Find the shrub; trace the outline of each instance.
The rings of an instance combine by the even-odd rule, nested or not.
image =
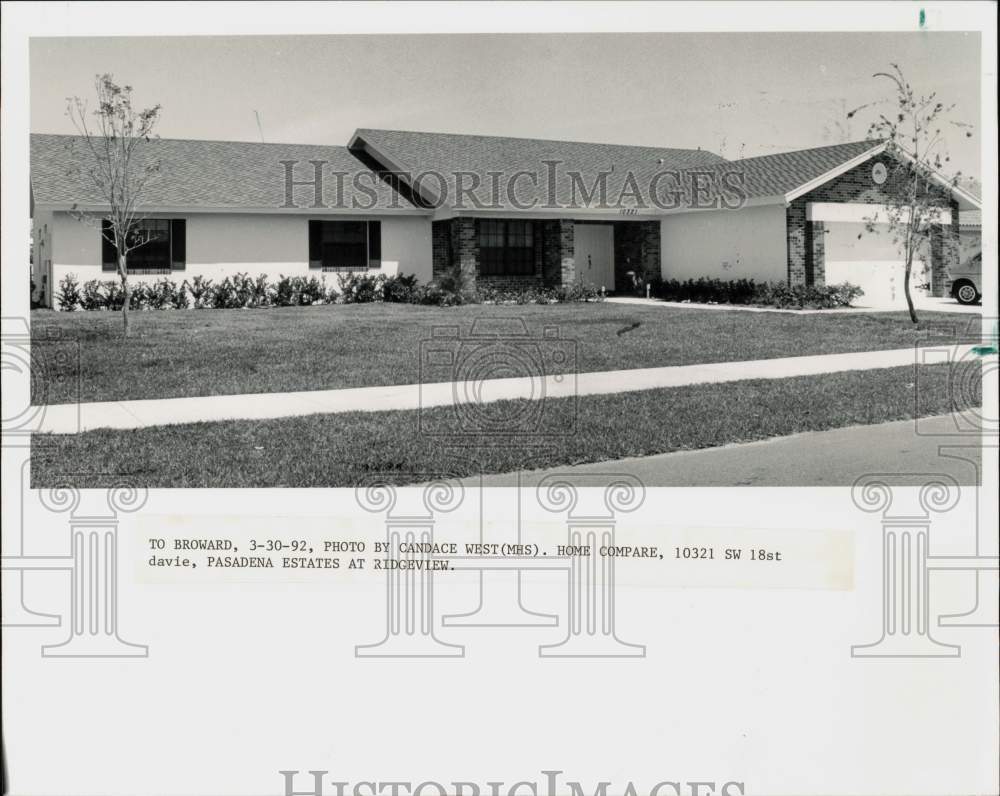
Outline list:
[[[81,296],[78,281],[74,274],[66,274],[59,283],[59,291],[57,295],[57,301],[61,310],[68,311],[76,310],[80,306]]]
[[[124,304],[124,293],[120,282],[115,280],[109,280],[101,283],[101,291],[105,309],[115,311],[121,310]]]
[[[279,280],[270,291],[270,302],[277,306],[307,306],[317,304],[322,304],[328,301],[328,291],[324,280],[319,279],[315,276],[307,278],[298,276],[292,277],[281,275]]]
[[[416,288],[414,292],[414,303],[426,305],[441,306],[454,306],[458,304],[464,303],[459,295],[445,289],[438,282],[431,282],[424,286]]]
[[[171,306],[175,309],[190,309],[190,304],[187,281],[178,286],[171,295]]]
[[[268,284],[266,274],[260,274],[253,282],[251,288],[251,306],[258,307],[268,306],[271,302],[272,290]]]
[[[396,303],[415,303],[417,296],[417,276],[396,274],[390,277],[385,277],[382,284],[382,298],[385,302]]]
[[[339,302],[346,303],[386,302],[449,306],[471,303],[516,304],[545,304],[576,301],[599,301],[605,298],[598,288],[578,282],[567,286],[506,289],[486,285],[476,290],[466,289],[464,278],[449,276],[422,286],[414,275],[396,275],[389,277],[379,273],[345,273],[338,275],[339,288],[328,288],[324,278],[281,275],[277,283],[269,284],[265,273],[253,279],[244,272],[225,277],[218,285],[199,275],[179,285],[164,277],[153,283],[137,283],[131,286],[130,309],[240,308],[272,306],[305,306]],[[64,309],[80,307],[87,310],[121,310],[124,295],[119,280],[90,280],[80,288],[71,274],[60,285],[60,306]],[[838,286],[836,295],[851,297],[850,286]],[[675,295],[664,288],[657,293]]]
[[[244,307],[239,289],[239,274],[235,277],[227,276],[212,290],[208,305],[217,309],[229,309]]]
[[[848,284],[821,286],[789,285],[784,282],[758,282],[744,279],[727,281],[705,278],[682,281],[657,278],[650,281],[651,296],[668,301],[765,306],[780,308],[832,308],[849,306],[854,299],[864,293],[859,286]]]
[[[476,301],[475,291],[469,288],[467,276],[458,263],[456,263],[436,281],[438,290],[442,293],[442,297],[450,295],[450,298],[444,299],[448,302],[448,306],[459,305]]]
[[[98,280],[90,280],[83,285],[81,300],[81,308],[88,311],[106,309],[104,299],[102,292],[102,283]]]
[[[177,291],[175,283],[170,280],[164,279],[159,279],[155,283],[146,286],[146,294],[147,304],[150,309],[160,310],[167,308],[171,308],[175,306],[175,301],[174,297]]]
[[[129,283],[129,308],[135,310],[148,309],[150,305],[149,286],[145,283]]]
[[[327,290],[325,281],[313,276],[307,279],[300,277],[299,296],[300,304],[305,305],[324,304],[327,298]]]
[[[45,298],[43,293],[36,297],[37,286],[33,278],[29,277],[30,286],[29,299],[30,309],[36,309],[42,307]]]
[[[290,306],[294,306],[298,304],[298,294],[292,277],[281,275],[273,290],[272,300],[275,305],[283,307]]]
[[[359,273],[352,272],[338,274],[339,300],[344,304],[359,303],[366,303],[383,300],[383,293],[385,278],[382,274]]]
[[[554,299],[560,302],[579,302],[604,301],[605,295],[598,287],[577,281],[569,285],[561,286],[554,288]]]
[[[184,284],[187,288],[191,297],[192,306],[197,309],[204,308],[211,305],[213,289],[211,279],[206,279],[200,275],[195,275],[189,284],[186,279]]]
[[[247,273],[242,272],[226,277],[211,292],[211,297],[206,300],[206,305],[219,309],[237,309],[252,306],[256,293],[256,283]]]

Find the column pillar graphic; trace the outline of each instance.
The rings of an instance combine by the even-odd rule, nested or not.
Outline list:
[[[975,598],[973,605],[965,612],[938,616],[938,625],[942,627],[997,627],[1000,622],[998,615],[997,595],[1000,566],[1000,535],[994,527],[984,527],[979,502],[981,487],[975,487],[975,514],[976,534],[973,554],[967,559],[965,567],[955,566],[970,572],[974,584]],[[975,473],[974,483],[982,484],[980,461],[984,451],[997,448],[997,443],[984,441],[980,445],[941,445],[938,452],[942,457],[961,460],[969,463]],[[937,564],[948,563],[939,559]]]
[[[108,512],[90,515],[79,513],[81,493],[73,487],[58,487],[41,491],[41,501],[50,511],[69,512],[71,553],[69,564],[37,568],[69,568],[71,583],[68,623],[70,632],[66,640],[58,644],[42,646],[43,657],[147,657],[149,647],[122,640],[118,630],[118,534],[119,514],[139,511],[148,496],[146,490],[123,485],[107,490],[106,497]]]
[[[616,561],[614,556],[601,554],[601,548],[614,546],[618,515],[636,510],[644,501],[645,489],[639,479],[629,475],[596,475],[556,474],[543,478],[537,485],[537,496],[540,504],[549,512],[566,514],[567,545],[590,546],[590,555],[572,555],[568,577],[567,636],[560,643],[539,646],[539,657],[645,657],[645,645],[626,642],[618,638],[616,630]]]
[[[381,480],[376,480],[356,489],[356,501],[368,512],[385,514],[386,561],[400,562],[401,566],[386,569],[386,630],[383,639],[375,643],[355,645],[355,657],[463,657],[465,647],[440,641],[435,635],[433,601],[433,571],[430,567],[436,556],[419,546],[432,544],[436,513],[450,512],[460,505],[464,496],[463,487],[456,481],[435,481],[420,489],[407,489],[407,494],[416,493],[420,495],[420,504],[410,509],[396,508],[401,496],[396,486]]]
[[[442,618],[444,626],[481,627],[552,627],[558,624],[558,616],[533,611],[524,606],[522,596],[522,571],[501,571],[485,569],[479,573],[479,600],[476,608],[466,613],[448,615]],[[517,473],[514,491],[504,488],[487,489],[480,487],[481,502],[480,511],[480,542],[504,543],[512,541],[519,544],[522,540],[521,525],[522,521],[521,502],[522,498],[521,473]],[[488,500],[499,499],[516,501],[516,527],[513,539],[506,537],[491,539],[486,531],[486,518],[491,514]]]
[[[25,602],[24,585],[25,572],[38,567],[29,565],[32,558],[25,556],[25,537],[27,521],[25,513],[25,504],[32,496],[30,485],[30,459],[23,461],[21,472],[20,495],[20,525],[15,528],[13,523],[6,523],[4,530],[3,553],[2,584],[2,627],[58,627],[61,623],[61,616],[42,613],[29,608]]]
[[[918,510],[910,512],[893,512],[893,501],[900,496],[888,483],[895,476],[888,474],[870,474],[857,480],[852,489],[852,499],[859,508],[870,513],[881,513],[882,535],[882,630],[880,638],[871,643],[851,646],[852,657],[958,657],[961,647],[936,641],[931,634],[930,610],[929,545],[932,512],[942,513],[953,509],[960,498],[960,488],[954,479],[944,474],[927,474],[925,483],[917,491]]]

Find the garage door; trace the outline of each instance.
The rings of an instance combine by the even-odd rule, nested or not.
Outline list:
[[[905,265],[899,247],[893,243],[892,234],[886,225],[878,225],[870,233],[862,223],[848,222],[827,222],[825,226],[824,252],[826,284],[849,282],[860,286],[866,293],[856,304],[860,306],[882,306],[901,307],[905,302],[903,283]],[[929,282],[929,271],[919,254],[914,260],[911,284],[914,298],[926,293],[918,287]]]

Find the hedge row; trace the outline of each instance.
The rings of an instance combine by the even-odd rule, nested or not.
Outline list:
[[[328,286],[325,277],[280,276],[277,282],[269,282],[265,273],[253,278],[245,273],[237,273],[217,283],[198,275],[179,284],[165,278],[152,282],[131,283],[130,309],[223,309],[387,302],[448,306],[468,303],[519,304],[601,300],[603,296],[596,288],[580,285],[550,288],[530,288],[514,291],[505,291],[488,288],[473,290],[466,289],[459,278],[449,276],[421,286],[415,276],[353,273],[338,274],[336,286]],[[91,280],[81,285],[73,273],[60,280],[56,300],[61,311],[121,310],[124,303],[124,291],[119,280]]]
[[[781,308],[808,308],[827,309],[850,306],[852,301],[865,293],[860,287],[849,283],[821,286],[789,285],[783,282],[757,282],[751,279],[725,280],[703,278],[683,281],[654,278],[649,284],[651,296],[667,301],[762,306]]]

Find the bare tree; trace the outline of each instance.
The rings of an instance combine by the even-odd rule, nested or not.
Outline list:
[[[128,254],[148,242],[149,236],[140,231],[140,208],[144,190],[149,180],[159,172],[160,164],[148,147],[156,138],[153,132],[161,110],[160,105],[141,110],[133,109],[131,85],[117,85],[109,73],[95,76],[97,107],[89,114],[87,102],[76,96],[68,100],[67,113],[77,129],[93,160],[86,170],[108,207],[107,224],[101,224],[102,234],[116,249],[116,270],[122,286],[124,302],[122,309],[123,335],[128,338],[131,289],[128,279]],[[93,221],[94,215],[77,213],[82,220]]]
[[[943,132],[945,124],[959,129],[967,138],[972,136],[971,125],[946,120],[956,105],[946,105],[938,99],[936,92],[925,95],[917,95],[897,64],[891,64],[891,71],[877,73],[872,77],[890,80],[894,93],[889,101],[876,103],[890,105],[894,110],[879,113],[868,129],[868,138],[883,140],[892,159],[882,189],[887,194],[884,215],[865,219],[868,233],[875,233],[878,224],[885,224],[904,257],[904,291],[911,322],[918,323],[910,286],[914,255],[928,247],[935,227],[941,223],[942,215],[950,212],[947,194],[941,186],[957,187],[962,178],[961,171],[954,172],[950,178],[941,173],[950,161]],[[851,110],[847,115],[849,119],[870,104]]]

